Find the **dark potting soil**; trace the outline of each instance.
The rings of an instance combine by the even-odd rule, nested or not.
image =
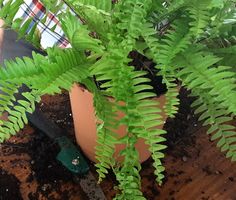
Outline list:
[[[51,140],[46,136],[38,131],[37,130],[37,134],[30,143],[30,147],[28,153],[30,155],[31,159],[31,167],[33,172],[38,172],[34,174],[34,176],[38,182],[44,184],[55,182],[55,183],[60,180],[68,181],[72,180],[73,175],[64,167],[60,164],[60,162],[56,160],[56,157],[60,150],[59,146]]]
[[[150,60],[141,54],[135,51],[132,51],[129,56],[132,60],[129,64],[135,67],[135,70],[139,70],[146,71],[147,73],[145,76],[145,77],[150,79],[151,82],[149,84],[153,87],[152,92],[153,92],[158,96],[167,92],[167,88],[165,84],[162,83],[163,79],[162,80],[162,76],[158,76],[158,71],[155,67],[155,64]]]
[[[183,147],[190,146],[194,146],[195,144],[195,131],[192,131],[194,126],[198,131],[198,125],[199,123],[197,119],[197,116],[195,116],[192,107],[191,109],[191,104],[195,98],[189,97],[190,92],[185,89],[186,88],[181,88],[179,94],[180,103],[178,112],[175,117],[176,118],[168,118],[165,123],[164,128],[167,132],[166,139],[167,137],[166,145],[167,143],[168,148],[167,150],[171,152],[174,148],[176,154],[181,156],[185,153],[183,149],[179,149],[180,152],[176,151],[176,147],[180,148]],[[188,130],[191,129],[191,131]]]
[[[21,194],[19,188],[19,180],[14,176],[10,174],[2,169],[0,169],[0,200],[23,200],[21,196]]]

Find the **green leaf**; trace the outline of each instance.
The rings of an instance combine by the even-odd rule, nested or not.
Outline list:
[[[93,37],[89,36],[89,32],[86,28],[85,26],[81,26],[78,30],[75,31],[73,36],[72,39],[72,46],[79,51],[83,50],[81,51],[89,50],[93,51],[97,53],[102,53],[104,49],[103,45],[102,47],[102,42],[100,40],[92,38]]]

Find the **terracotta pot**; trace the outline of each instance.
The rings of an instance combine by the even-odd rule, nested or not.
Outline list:
[[[97,136],[96,133],[96,120],[94,112],[93,101],[93,95],[88,90],[84,89],[75,83],[70,92],[70,96],[72,112],[73,116],[76,139],[79,145],[87,157],[92,161],[96,162],[95,155],[95,149]],[[150,153],[148,150],[148,145],[146,145],[144,140],[141,139],[137,142],[136,147],[139,152],[140,156],[140,162],[144,162],[146,160],[150,157]],[[125,126],[118,128],[117,133],[120,137],[121,136],[125,135]],[[164,107],[163,106],[165,102],[165,96],[163,95],[155,99],[157,99],[160,103],[160,106]],[[116,151],[115,156],[117,156],[120,150],[121,150],[126,146],[122,145],[116,145]],[[163,112],[163,119],[166,120],[166,117]],[[162,128],[163,126],[158,127]]]
[[[2,50],[2,46],[4,33],[4,29],[1,27],[4,25],[4,21],[0,19],[0,62],[1,60]]]

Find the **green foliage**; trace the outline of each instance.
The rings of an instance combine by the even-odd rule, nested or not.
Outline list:
[[[96,158],[99,162],[96,165],[99,176],[99,182],[103,181],[102,180],[108,172],[107,168],[108,169],[113,168],[115,164],[115,161],[113,157],[115,145],[117,143],[118,139],[116,134],[111,130],[115,128],[115,126],[117,114],[112,111],[114,104],[107,99],[97,87],[95,83],[91,80],[87,79],[82,82],[93,94],[94,96],[94,106],[96,111],[97,123],[97,135],[98,139],[97,140],[98,144],[96,147]]]
[[[73,10],[77,16],[79,16],[89,27],[90,31],[94,31],[94,32],[104,39],[108,39],[106,35],[109,30],[110,25],[111,21],[111,1],[109,0],[99,0],[101,1],[95,0],[65,0],[66,4],[73,8]]]
[[[168,91],[166,95],[167,101],[165,107],[165,111],[170,117],[174,117],[178,109],[179,101],[177,97],[178,94],[177,85],[175,82],[176,77],[172,67],[171,66],[172,61],[178,53],[182,52],[190,43],[190,35],[188,32],[188,25],[185,20],[180,20],[178,25],[173,25],[172,28],[173,30],[168,31],[165,35],[165,38],[160,41],[155,37],[156,33],[153,29],[152,24],[147,24],[143,26],[146,31],[142,34],[145,41],[149,48],[150,52],[150,57],[158,64],[156,67],[160,72],[163,78],[163,82],[167,85]]]
[[[186,9],[189,11],[189,17],[193,19],[190,23],[191,29],[190,27],[190,31],[195,37],[199,37],[203,32],[204,34],[204,28],[208,25],[209,17],[209,7],[211,3],[211,0],[196,0],[192,1],[189,1],[189,8]]]
[[[200,52],[196,52],[196,48],[194,49],[189,49],[185,52],[179,57],[179,65],[187,66],[180,71],[177,75],[183,82],[188,88],[193,90],[195,88],[200,89],[206,92],[213,98],[215,102],[224,107],[231,113],[235,114],[236,112],[235,107],[236,109],[236,104],[235,100],[236,96],[235,85],[235,80],[234,73],[229,71],[229,67],[221,66],[213,67],[211,66],[215,64],[221,59],[212,55],[208,55],[205,53]]]
[[[157,183],[162,184],[164,167],[161,162],[164,157],[165,141],[165,131],[158,128],[164,123],[161,115],[163,111],[168,117],[174,117],[178,110],[179,101],[177,85],[181,84],[189,90],[196,99],[192,106],[196,109],[194,113],[199,114],[199,120],[204,120],[203,124],[209,127],[208,133],[212,140],[218,140],[217,145],[232,161],[236,161],[236,136],[235,127],[229,123],[236,114],[235,65],[236,42],[235,35],[236,27],[235,2],[224,0],[175,0],[171,1],[133,0],[118,1],[112,4],[110,0],[72,0],[56,1],[55,6],[51,0],[43,0],[48,12],[52,11],[56,13],[62,10],[58,17],[64,32],[73,48],[63,50],[56,47],[47,49],[47,56],[42,56],[34,53],[32,59],[26,58],[5,62],[5,68],[0,68],[0,88],[3,92],[0,96],[0,113],[9,112],[9,120],[0,120],[0,140],[3,141],[20,130],[27,121],[26,112],[33,112],[35,103],[39,101],[41,95],[60,93],[62,89],[69,90],[74,82],[82,84],[93,93],[95,112],[97,119],[97,136],[96,157],[98,161],[96,165],[100,183],[110,169],[114,171],[118,184],[117,188],[119,192],[114,199],[145,199],[141,191],[139,153],[134,146],[139,139],[144,139],[152,155]],[[45,19],[31,19],[25,22],[14,17],[23,1],[19,0],[7,0],[0,11],[0,17],[4,18],[7,26],[17,30],[20,37],[24,37],[38,46],[39,42],[37,30],[37,24],[45,22]],[[163,83],[167,85],[166,102],[164,108],[160,107],[155,93],[151,92],[150,80],[146,76],[148,71],[138,70],[129,63],[133,60],[129,57],[131,51],[137,51],[154,62],[159,75],[163,76]],[[22,84],[26,84],[32,91],[24,94],[24,99],[16,101],[14,96]],[[127,147],[114,158],[116,144],[122,144]],[[120,138],[115,131],[121,126],[126,126],[126,134]],[[35,25],[30,29],[31,20],[35,20]],[[123,116],[120,120],[118,114]]]
[[[108,12],[112,11],[111,10],[112,2],[109,0],[100,0],[102,1],[94,0],[78,0],[74,2],[78,5],[92,6],[97,8],[96,9],[102,10]]]
[[[25,93],[21,94],[26,98],[24,99],[15,101],[14,103],[14,98],[10,99],[13,101],[8,101],[11,106],[10,107],[6,106],[4,112],[8,112],[9,116],[8,116],[7,120],[0,120],[1,127],[0,128],[0,141],[4,141],[4,140],[9,138],[11,134],[12,135],[14,135],[25,126],[23,125],[28,123],[28,121],[26,116],[26,112],[31,113],[35,110],[35,102],[39,102],[40,98],[39,97],[35,91],[31,91],[31,93]],[[14,88],[14,85],[10,87]]]
[[[231,157],[231,161],[236,161],[236,157],[235,150],[236,152],[235,140],[236,142],[235,127],[232,125],[230,125],[230,120],[231,122],[233,118],[228,111],[218,104],[213,101],[212,102],[212,97],[209,95],[205,94],[204,96],[197,99],[192,105],[193,107],[197,107],[196,111],[194,112],[197,114],[201,113],[199,119],[205,121],[203,125],[209,125],[210,127],[207,133],[212,135],[210,140],[218,140],[217,145],[221,150],[223,152],[227,151],[226,157]],[[197,91],[195,95],[200,96],[200,91]]]
[[[212,134],[211,140],[219,139],[217,145],[222,151],[227,151],[227,157],[232,157],[232,161],[235,161],[236,156],[235,151],[235,145],[234,143],[236,135],[234,126],[228,123],[233,120],[232,116],[235,115],[235,110],[236,104],[235,99],[236,95],[235,90],[235,73],[227,66],[221,66],[213,67],[220,59],[212,55],[196,51],[197,48],[193,49],[189,49],[180,56],[179,59],[180,65],[187,66],[176,75],[183,81],[184,85],[193,91],[193,94],[199,98],[193,103],[193,107],[197,107],[195,113],[200,114],[199,120],[204,120],[203,125],[209,125],[210,127],[207,134]]]
[[[125,155],[125,159],[121,168],[122,169],[117,170],[116,173],[116,177],[120,184],[118,186],[122,193],[114,198],[116,200],[121,200],[125,199],[130,200],[135,199],[142,200],[146,199],[143,196],[142,192],[140,190],[141,186],[140,182],[141,176],[140,178],[139,171],[141,170],[141,166],[138,160],[138,154],[134,147],[132,146],[128,146],[128,144],[125,150],[123,150],[122,154]],[[130,166],[134,166],[131,169]]]

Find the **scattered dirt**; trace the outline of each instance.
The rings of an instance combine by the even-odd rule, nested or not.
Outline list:
[[[52,188],[57,192],[60,192],[61,188],[60,181],[67,182],[73,181],[73,175],[65,168],[55,159],[60,150],[57,144],[56,144],[44,135],[39,134],[31,141],[30,145],[31,147],[28,152],[31,158],[31,163],[30,161],[32,173],[30,175],[28,179],[29,183],[34,177],[38,183],[37,191],[35,194],[31,194],[31,199],[38,199],[40,192],[45,196],[49,195]]]
[[[8,174],[8,172],[4,170],[0,169],[0,199],[3,200],[12,200],[10,199],[22,200],[21,194],[19,188],[19,181],[14,175],[10,174]]]

